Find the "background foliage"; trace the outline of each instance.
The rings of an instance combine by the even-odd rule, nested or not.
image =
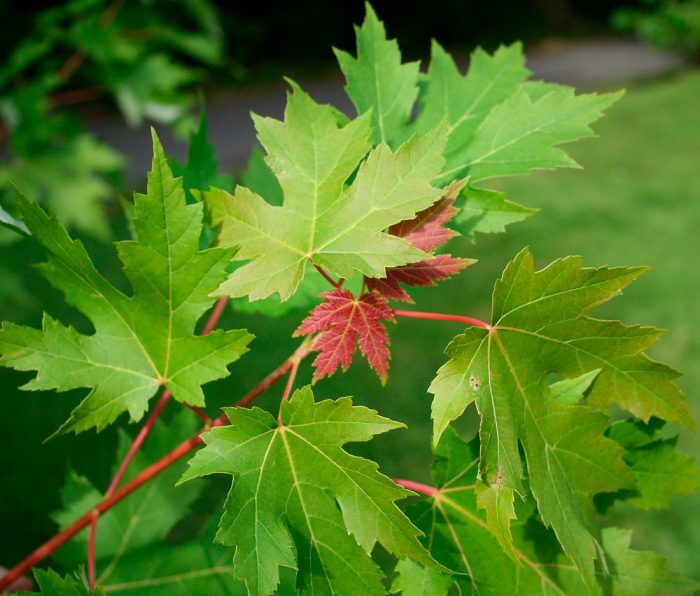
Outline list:
[[[460,253],[478,256],[481,264],[429,297],[437,310],[462,312],[466,291],[471,312],[486,315],[492,281],[510,256],[524,244],[532,244],[534,253],[545,263],[564,253],[584,254],[587,264],[628,263],[651,264],[655,270],[627,293],[625,303],[608,305],[604,314],[630,321],[647,321],[673,330],[656,354],[689,373],[681,383],[690,395],[700,381],[694,361],[700,351],[694,331],[697,315],[692,301],[700,287],[698,277],[687,273],[679,254],[695,254],[695,198],[700,194],[696,172],[699,122],[694,100],[700,90],[698,74],[688,74],[631,88],[627,96],[596,129],[602,138],[577,146],[572,153],[587,170],[498,183],[511,197],[529,206],[542,207],[544,212],[497,238],[481,238],[477,246],[466,245]],[[3,113],[13,137],[5,179],[22,179],[22,154],[38,161],[24,176],[36,194],[79,174],[87,190],[78,189],[69,197],[45,198],[60,215],[62,206],[78,197],[81,208],[62,217],[83,231],[104,266],[119,278],[118,261],[100,242],[115,231],[123,237],[126,223],[112,206],[118,181],[113,176],[124,166],[121,158],[85,133],[72,117],[48,118],[47,98],[60,87],[33,70],[28,78],[39,82],[7,93]],[[55,442],[49,450],[39,444],[67,417],[69,398],[48,404],[46,396],[5,391],[0,408],[7,408],[2,423],[7,442],[5,451],[13,463],[3,480],[15,489],[3,497],[3,527],[16,528],[17,539],[1,545],[1,561],[13,562],[54,528],[44,514],[52,499],[58,511],[58,490],[68,461],[77,469],[73,488],[64,487],[64,499],[90,494],[89,482],[104,486],[119,439],[117,431],[109,430],[97,437],[83,435],[74,441]],[[182,93],[202,73],[192,66],[218,66],[222,48],[213,29],[203,26],[197,39],[210,50],[190,52],[184,59],[173,53],[167,36],[181,33],[172,22],[160,26],[168,31],[157,37],[163,12],[141,13],[156,31],[154,44],[139,50],[124,50],[139,64],[143,55],[162,55],[170,75],[155,89],[146,73],[120,91],[120,68],[133,69],[134,63],[120,62],[118,43],[104,55],[87,44],[95,18],[76,27],[75,37],[55,39],[40,28],[53,21],[37,22],[38,36],[69,50],[77,46],[94,50],[95,68],[84,80],[101,84],[133,125],[142,119],[166,121],[184,131],[191,127],[186,115],[193,98]],[[443,359],[439,352],[453,333],[451,329],[433,328],[406,321],[392,333],[394,367],[406,374],[392,377],[382,397],[382,414],[408,423],[410,430],[385,435],[357,452],[387,462],[386,473],[412,477],[426,474],[431,457],[425,437],[429,402],[421,390]],[[700,531],[697,524],[700,502],[696,496],[668,512],[657,513],[636,532],[639,546],[659,548],[690,574],[696,572],[692,554]],[[57,296],[26,264],[41,260],[39,250],[26,238],[3,250],[3,265],[10,272],[3,283],[5,313],[21,305],[24,319],[36,324],[39,310],[32,308],[32,296]],[[228,312],[227,326],[246,327],[256,333],[258,354],[239,374],[241,386],[250,386],[292,349],[292,341],[279,341],[279,336],[289,337],[298,323],[298,315],[283,315],[272,331],[261,316]],[[373,396],[379,388],[369,369],[355,373],[352,380],[339,375],[328,383],[327,395]],[[86,330],[84,319],[54,299],[50,311]],[[54,151],[43,162],[32,149],[58,137],[69,149]],[[213,488],[208,495],[193,495],[195,510],[204,509],[224,493]],[[211,407],[230,403],[229,391],[221,383],[212,391]],[[26,376],[2,369],[0,379],[3,387],[17,387]],[[32,108],[26,119],[28,133],[14,123],[18,106]],[[44,470],[42,491],[34,490],[37,464]],[[696,439],[683,435],[682,444],[695,452],[700,452]],[[32,426],[20,435],[17,420],[32,420]],[[199,554],[204,547],[195,540],[183,546]],[[88,14],[95,15],[94,6],[83,2]],[[55,71],[58,62],[49,64],[47,71]],[[419,288],[416,299],[429,295]],[[211,486],[224,488],[216,479]]]

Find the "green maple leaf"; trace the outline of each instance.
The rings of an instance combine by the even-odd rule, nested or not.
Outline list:
[[[553,527],[565,551],[582,573],[591,577],[598,547],[590,531],[591,496],[628,487],[633,480],[622,459],[622,447],[604,435],[608,416],[594,408],[605,410],[614,403],[644,420],[654,416],[693,426],[682,395],[674,383],[677,372],[646,357],[642,352],[658,339],[659,331],[645,327],[627,327],[617,322],[594,320],[584,315],[615,295],[644,271],[640,268],[582,269],[581,258],[571,257],[559,260],[540,272],[535,272],[531,253],[525,249],[509,265],[494,288],[491,328],[473,328],[453,340],[446,351],[451,358],[439,371],[429,390],[435,395],[432,408],[436,443],[449,423],[460,415],[474,401],[481,417],[481,480],[476,491],[504,545],[509,544],[508,519],[513,517],[513,492],[523,493],[523,467],[518,446],[522,445],[527,463],[529,482],[545,524]],[[566,405],[553,398],[546,377],[553,372],[566,379],[596,370],[598,375],[583,406]]]
[[[171,391],[177,400],[200,406],[205,404],[201,385],[228,375],[226,366],[243,354],[252,336],[243,330],[217,331],[203,337],[194,335],[194,326],[214,301],[209,295],[225,276],[225,267],[232,254],[230,249],[198,250],[202,227],[202,205],[186,205],[181,179],[173,178],[160,144],[154,135],[154,160],[146,195],[137,194],[135,200],[135,224],[138,240],[117,243],[117,248],[133,290],[133,296],[127,296],[108,282],[94,267],[82,243],[71,239],[61,225],[31,202],[21,199],[20,208],[26,225],[49,254],[49,260],[40,267],[51,283],[65,294],[66,300],[89,318],[96,331],[90,335],[82,334],[45,314],[41,330],[5,322],[0,333],[0,364],[20,370],[37,371],[37,376],[23,387],[29,390],[66,390],[89,387],[92,391],[73,411],[61,430],[79,432],[92,427],[103,428],[127,410],[134,421],[140,419],[148,407],[148,401],[162,385]]]
[[[207,190],[212,186],[227,189],[232,188],[233,182],[230,176],[219,174],[219,165],[213,147],[209,141],[208,132],[208,124],[206,113],[202,111],[198,128],[191,134],[186,164],[181,164],[174,160],[169,161],[174,174],[183,178],[183,185],[189,203],[198,200],[191,191],[202,190]]]
[[[437,491],[434,497],[424,499],[408,510],[409,517],[425,532],[424,541],[437,561],[455,573],[450,577],[425,569],[414,563],[404,562],[397,569],[399,575],[394,585],[415,585],[423,579],[431,582],[429,594],[446,594],[450,583],[454,582],[461,593],[476,593],[485,595],[536,594],[690,594],[696,586],[693,582],[668,569],[664,559],[653,553],[630,550],[630,531],[613,528],[602,528],[600,543],[606,559],[606,569],[601,565],[595,571],[597,582],[589,585],[583,582],[576,568],[561,550],[555,538],[537,520],[527,503],[519,504],[519,520],[513,524],[513,550],[509,555],[503,550],[496,534],[478,505],[475,487],[479,481],[479,439],[467,443],[460,438],[454,429],[448,428],[435,449],[436,458],[432,472]]]
[[[476,130],[493,108],[508,99],[531,74],[525,67],[525,60],[520,43],[500,47],[492,56],[479,47],[472,53],[467,73],[462,76],[452,57],[436,42],[432,41],[431,60],[419,101],[421,109],[411,130],[423,133],[439,125],[446,119],[448,140],[446,155],[458,153],[462,145],[469,141]]]
[[[504,193],[467,186],[461,194],[456,206],[460,207],[460,211],[452,223],[459,232],[473,241],[476,233],[496,233],[505,232],[507,225],[521,221],[538,212],[537,209],[528,208],[506,199]]]
[[[281,408],[281,423],[261,409],[228,408],[226,412],[232,426],[217,428],[202,436],[206,446],[195,455],[183,480],[215,473],[232,474],[234,478],[216,540],[236,547],[233,561],[235,578],[244,579],[251,594],[269,594],[279,583],[279,566],[298,569],[298,585],[303,592],[383,594],[382,573],[369,555],[377,541],[389,552],[431,565],[432,561],[417,539],[418,533],[394,503],[410,494],[379,473],[375,463],[349,454],[342,448],[345,443],[368,441],[375,435],[403,426],[366,408],[353,406],[350,398],[315,403],[310,387],[297,391]]]
[[[373,143],[386,142],[394,148],[413,135],[437,131],[445,141],[443,170],[437,180],[442,186],[458,178],[470,177],[472,184],[491,177],[526,174],[535,169],[579,166],[558,145],[591,136],[590,124],[599,119],[604,111],[620,97],[620,93],[575,95],[571,87],[539,82],[526,82],[531,73],[526,69],[521,43],[500,47],[491,55],[478,48],[472,55],[467,73],[462,74],[449,54],[436,42],[432,43],[431,60],[427,74],[420,79],[417,63],[401,64],[401,54],[396,41],[387,39],[385,28],[368,4],[364,24],[357,31],[357,58],[338,50],[336,55],[347,82],[346,90],[359,114],[372,116]],[[505,225],[524,219],[535,211],[504,199],[502,193],[471,187],[465,193],[464,212],[455,219],[457,230],[472,238],[475,232],[490,233],[504,231]],[[410,120],[417,97],[417,116]]]
[[[577,163],[556,145],[592,136],[591,123],[602,117],[604,111],[619,99],[623,93],[591,94],[575,95],[574,89],[564,86],[534,83],[526,83],[507,99],[492,109],[479,125],[467,142],[446,156],[446,164],[441,178],[443,182],[469,174],[473,183],[492,177],[526,174],[535,169],[552,169],[564,167],[579,167]]]
[[[370,148],[368,118],[364,116],[339,126],[337,112],[329,106],[316,103],[293,83],[283,122],[255,116],[258,137],[268,153],[268,163],[278,179],[284,193],[284,205],[275,207],[247,188],[239,186],[233,196],[218,189],[206,194],[214,227],[220,229],[220,245],[240,247],[235,259],[252,261],[234,271],[216,293],[260,299],[277,292],[284,301],[293,294],[300,283],[308,260],[325,267],[340,277],[349,278],[355,270],[369,277],[384,277],[386,269],[425,259],[427,255],[403,239],[383,232],[393,224],[412,217],[438,200],[442,191],[430,184],[442,167],[442,142],[437,133],[413,138],[393,153],[385,143],[371,151],[348,187],[344,186]]]
[[[263,150],[260,146],[256,145],[251,153],[246,169],[241,175],[242,185],[248,188],[259,195],[265,197],[266,201],[273,205],[282,205],[284,196],[278,180],[265,160],[265,154]]]
[[[433,568],[425,567],[409,559],[403,559],[398,562],[396,569],[397,575],[394,580],[391,587],[391,593],[397,593],[406,596],[419,596],[443,594],[447,594],[449,589],[453,583],[452,577]]]
[[[355,27],[357,42],[357,59],[345,51],[335,50],[336,56],[347,81],[346,90],[360,115],[371,111],[374,143],[386,142],[394,147],[394,142],[403,140],[406,136],[403,129],[407,126],[418,91],[419,62],[401,64],[401,54],[396,40],[387,40],[385,28],[370,5],[366,3],[366,17],[361,27]]]
[[[700,488],[700,469],[696,465],[693,458],[682,454],[676,450],[677,437],[663,438],[659,432],[663,425],[659,420],[655,419],[648,424],[633,420],[621,420],[612,425],[608,434],[626,450],[624,457],[630,468],[634,477],[634,487],[630,490],[624,490],[611,496],[616,499],[620,499],[633,506],[643,510],[669,507],[669,497],[692,494]]]
[[[38,593],[48,596],[105,596],[105,592],[98,587],[94,590],[90,590],[83,572],[76,577],[67,576],[63,577],[52,569],[34,569],[34,575],[39,591],[26,592],[26,591],[17,592],[17,596],[30,596]]]

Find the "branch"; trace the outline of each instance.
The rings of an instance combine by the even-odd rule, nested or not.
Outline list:
[[[61,83],[65,83],[81,66],[85,59],[85,54],[80,48],[73,52],[58,70],[57,76]],[[114,20],[126,1],[124,0],[113,0],[99,19],[99,24],[102,29],[107,28]]]
[[[172,396],[170,390],[166,389],[158,402],[151,412],[146,422],[141,428],[120,465],[104,496],[110,496],[117,488],[133,459],[143,445],[153,428],[158,418]],[[87,560],[89,585],[91,590],[94,590],[96,573],[95,556],[95,548],[96,532],[99,515],[95,514],[92,518],[88,542]],[[202,331],[201,336],[208,335],[215,327],[224,311],[229,297],[221,297],[217,302]],[[212,423],[205,414],[194,408],[199,416],[206,418],[205,423]]]
[[[489,330],[491,326],[490,324],[482,320],[466,316],[427,312],[414,311],[398,310],[393,310],[393,314],[399,317],[435,320],[459,322]]]
[[[93,517],[103,514],[157,475],[190,452],[202,442],[200,435],[212,427],[225,425],[228,420],[226,416],[222,415],[206,426],[198,433],[178,446],[159,460],[144,470],[126,484],[119,488],[110,496],[106,496],[93,508],[69,526],[38,548],[0,579],[0,593],[5,591],[10,585],[34,566],[38,564],[91,523]],[[310,354],[313,345],[306,341],[295,352],[236,403],[235,407],[246,407],[273,385],[291,369],[295,360],[302,360]]]

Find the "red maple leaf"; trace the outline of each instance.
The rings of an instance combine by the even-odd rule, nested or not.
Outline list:
[[[387,379],[390,354],[388,346],[389,340],[387,332],[381,320],[394,321],[392,311],[384,297],[376,292],[367,292],[356,298],[349,290],[338,288],[323,294],[324,302],[315,307],[295,332],[295,336],[321,333],[314,345],[314,349],[320,351],[314,362],[315,369],[314,381],[332,374],[340,367],[345,371],[350,365],[358,342],[362,353],[366,356],[369,363],[383,382]]]
[[[400,284],[411,286],[432,286],[437,282],[448,278],[474,262],[474,260],[457,258],[444,254],[427,260],[399,267],[387,269],[385,278],[365,278],[368,289],[378,292],[388,299],[412,302],[411,297]],[[400,222],[389,228],[389,233],[403,238],[421,250],[430,252],[458,234],[444,225],[454,217],[458,211],[454,206],[454,202],[459,193],[466,184],[466,180],[453,182],[445,190],[443,197],[430,207],[418,213],[413,219]]]

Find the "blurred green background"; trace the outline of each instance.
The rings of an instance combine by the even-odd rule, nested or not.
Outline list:
[[[697,396],[700,385],[700,327],[698,255],[700,251],[700,72],[693,68],[693,50],[677,47],[686,57],[658,55],[636,42],[620,41],[608,22],[619,8],[634,9],[635,2],[552,0],[472,2],[375,2],[373,5],[409,58],[426,58],[431,36],[463,55],[479,43],[488,47],[522,38],[543,77],[550,73],[585,90],[627,89],[627,94],[595,128],[600,137],[571,146],[570,153],[585,169],[533,175],[500,183],[510,199],[542,211],[501,235],[454,241],[451,252],[479,259],[479,263],[437,289],[415,291],[417,308],[487,317],[492,282],[517,251],[529,244],[541,265],[566,254],[582,254],[589,265],[647,264],[654,269],[602,312],[606,316],[667,328],[669,332],[652,354],[685,372],[680,384],[689,396],[696,419],[700,419]],[[235,175],[250,147],[251,126],[241,106],[277,116],[283,100],[282,86],[268,82],[289,73],[318,91],[319,99],[336,97],[339,86],[329,46],[353,47],[352,24],[362,20],[362,2],[306,3],[188,3],[209,10],[197,28],[215,59],[206,60],[194,51],[175,57],[165,41],[138,50],[160,52],[189,75],[164,95],[137,81],[134,94],[144,100],[130,131],[114,82],[99,68],[114,68],[116,57],[89,54],[61,93],[103,85],[108,91],[69,106],[72,127],[117,146],[130,168],[90,169],[89,176],[104,182],[97,204],[107,223],[100,234],[80,222],[73,227],[102,266],[120,281],[119,265],[109,240],[128,236],[118,197],[143,186],[149,148],[146,124],[156,121],[166,137],[166,148],[181,158],[200,101],[211,102],[215,142],[225,172]],[[3,462],[0,498],[0,565],[12,564],[56,530],[47,513],[59,508],[59,492],[68,464],[105,487],[116,444],[115,429],[41,442],[58,427],[82,395],[23,393],[15,389],[30,377],[0,368],[0,456]],[[392,330],[392,375],[384,388],[359,358],[349,373],[319,384],[316,392],[325,398],[348,394],[409,426],[377,440],[361,450],[379,460],[385,473],[423,480],[429,479],[429,397],[425,390],[443,359],[442,349],[461,327],[450,323],[402,320]],[[83,330],[89,327],[30,266],[43,258],[33,241],[2,232],[0,318],[38,324],[42,308]],[[248,327],[257,337],[251,354],[232,368],[232,377],[210,387],[210,413],[241,396],[295,347],[291,333],[304,315],[298,312],[275,320],[229,310],[222,325]],[[657,549],[671,559],[673,567],[700,579],[700,496],[677,499],[670,510],[647,514],[620,511],[617,515],[636,530],[636,547]],[[1,81],[0,112],[4,119],[0,157],[9,179],[17,162],[16,123],[6,115],[22,102],[20,91],[60,67],[82,39],[60,34],[53,53]],[[9,70],[14,50],[41,29],[41,17],[59,3],[28,2],[0,6],[3,28],[0,49]],[[173,23],[153,6],[167,7],[167,2],[146,2],[141,16],[160,13],[158,27],[192,30],[192,22],[180,14]],[[101,16],[110,2],[72,2],[77,15]],[[691,433],[682,433],[681,444],[687,452],[700,456],[700,439]],[[39,118],[54,118],[65,106],[50,104]],[[176,118],[161,118],[164,104],[179,106]],[[50,183],[38,199],[55,202]],[[279,398],[281,386],[260,402],[263,406]],[[48,143],[70,137],[63,127]],[[302,368],[300,383],[311,379],[308,365]],[[212,483],[214,493],[225,489],[225,481]],[[156,24],[143,22],[128,26],[140,30]],[[76,15],[68,15],[56,27],[66,27]],[[61,192],[60,201],[71,201],[71,192]],[[42,139],[33,132],[32,148]],[[237,119],[233,130],[222,124]],[[79,188],[80,179],[64,181]],[[620,66],[610,70],[608,60]]]

